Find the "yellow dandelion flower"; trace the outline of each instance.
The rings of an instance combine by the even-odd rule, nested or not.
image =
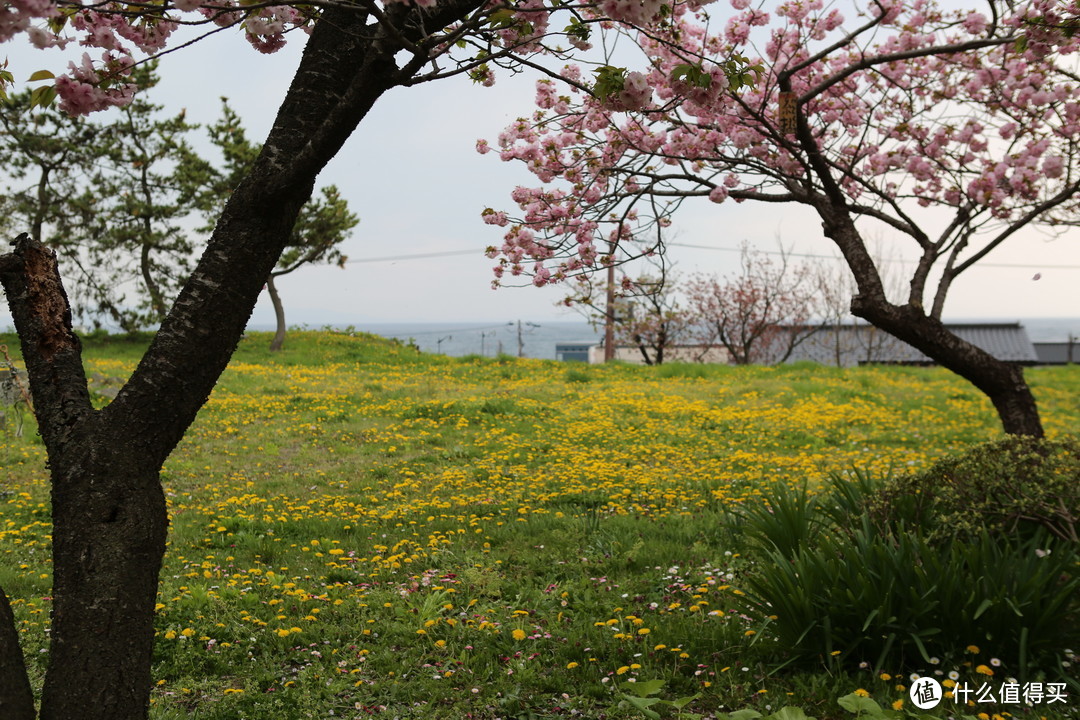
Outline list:
[[[897,711],[901,710],[904,704],[903,699],[898,699],[892,703],[892,709]]]
[[[526,638],[526,632],[519,628],[513,630],[511,634],[514,640],[520,641]]]
[[[976,666],[975,671],[980,674],[983,674],[989,676],[993,676],[993,670],[986,665],[979,664],[981,665]]]
[[[869,697],[870,693],[865,689],[859,688],[854,691],[854,694],[860,697]]]
[[[622,666],[616,670],[616,675],[620,675],[624,674],[630,670],[629,666]]]
[[[978,646],[973,645],[969,645],[965,650],[969,653],[976,654],[980,652],[980,650]]]
[[[573,669],[579,666],[579,663],[575,662],[571,662],[566,665],[567,670],[568,669]]]

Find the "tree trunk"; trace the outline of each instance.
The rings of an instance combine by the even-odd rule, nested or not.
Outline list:
[[[919,308],[909,305],[898,306],[889,304],[868,302],[860,295],[852,301],[852,312],[916,348],[943,366],[953,371],[973,384],[991,400],[1006,433],[1042,437],[1044,433],[1035,399],[1025,381],[1022,367],[1014,363],[999,360],[986,351],[963,340],[951,332],[938,320],[928,316]]]
[[[999,360],[986,351],[960,338],[948,330],[938,318],[927,315],[921,306],[911,304],[895,305],[887,300],[876,266],[846,209],[837,209],[835,201],[821,201],[816,206],[826,236],[837,244],[856,279],[859,291],[850,302],[852,313],[919,350],[936,362],[971,382],[991,400],[1006,433],[1042,437],[1044,433],[1035,400],[1024,379],[1022,368],[1014,363]]]
[[[87,421],[59,453],[50,452],[53,477],[53,580],[52,643],[41,708],[41,720],[139,718],[146,714],[151,684],[154,608],[167,531],[166,505],[158,471],[166,453],[161,440],[141,438],[124,424]]]
[[[286,323],[283,305],[274,282],[274,273],[268,277],[266,284],[267,290],[273,306],[276,320],[276,331],[269,347],[269,351],[278,351],[282,349],[286,334]]]
[[[444,28],[476,8],[479,0],[443,0],[435,9],[419,10],[397,5],[386,12],[397,23],[397,31],[367,24],[364,10],[330,6],[314,28],[298,70],[258,160],[230,198],[203,255],[140,363],[115,400],[103,410],[92,409],[82,364],[80,343],[71,330],[71,314],[53,253],[24,234],[16,241],[14,253],[0,256],[0,278],[18,331],[51,473],[54,581],[49,660],[39,716],[44,720],[142,720],[147,717],[150,697],[154,607],[167,530],[166,506],[159,476],[160,467],[201,409],[233,353],[265,281],[279,257],[318,174],[384,91],[406,80],[393,61],[403,42],[420,40],[426,27]],[[25,674],[10,647],[17,637],[13,619],[0,602],[0,687],[5,718],[26,714]]]
[[[47,449],[52,481],[53,597],[49,667],[43,691],[40,717],[44,720],[101,720],[145,717],[149,697],[154,607],[167,527],[166,505],[157,472],[173,445],[117,412],[95,411],[91,405],[81,360],[79,339],[71,332],[71,316],[52,251],[25,236],[18,242],[14,255],[5,256],[2,277],[22,344],[41,434]],[[11,664],[4,671],[10,678],[17,668]],[[157,407],[145,407],[142,413],[152,413]]]
[[[34,720],[35,716],[34,698],[27,674],[13,614],[6,594],[0,588],[0,716],[6,720]]]

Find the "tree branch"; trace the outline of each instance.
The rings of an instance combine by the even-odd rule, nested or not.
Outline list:
[[[1003,45],[1016,40],[1013,36],[1002,38],[971,41],[947,45],[931,46],[924,48],[863,58],[860,62],[848,66],[834,76],[811,88],[798,99],[802,103],[820,94],[853,74],[862,70],[870,69],[876,66],[893,62],[923,57],[963,53],[968,51]]]
[[[1080,182],[1074,182],[1064,188],[1058,193],[1035,206],[1027,213],[1018,220],[1010,223],[1008,227],[989,242],[979,251],[957,266],[953,276],[958,275],[979,261],[1011,235],[1040,217],[1044,213],[1062,204],[1075,197],[1080,191]]]
[[[0,278],[19,337],[33,395],[39,410],[39,429],[46,446],[51,451],[87,416],[93,412],[82,365],[80,340],[72,331],[70,306],[58,271],[55,253],[23,232],[14,242],[14,252],[0,258]]]

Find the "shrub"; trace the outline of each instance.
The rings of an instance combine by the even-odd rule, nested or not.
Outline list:
[[[877,668],[927,669],[931,656],[948,657],[973,644],[987,647],[1025,677],[1035,667],[1049,668],[1055,653],[1080,640],[1080,560],[1075,543],[1054,536],[1039,522],[1020,534],[983,529],[950,506],[918,498],[919,504],[897,490],[907,478],[879,477],[857,472],[847,477],[836,476],[821,495],[779,486],[761,503],[748,504],[736,512],[731,522],[757,556],[756,570],[742,581],[740,601],[748,615],[766,624],[795,661],[819,659],[829,664],[871,663]],[[968,531],[949,533],[943,530],[962,518],[968,520]],[[994,507],[994,498],[985,498],[982,506]],[[1047,472],[1047,464],[1037,464],[1037,471]],[[1012,447],[1014,441],[992,445]]]
[[[903,519],[916,522],[933,542],[949,538],[976,538],[983,529],[994,535],[1014,535],[1030,539],[1040,527],[1059,539],[1077,542],[1080,526],[1080,444],[1075,440],[1049,440],[1012,436],[1002,440],[979,445],[964,453],[940,460],[926,471],[889,478],[869,505],[870,514],[881,527],[893,527]]]

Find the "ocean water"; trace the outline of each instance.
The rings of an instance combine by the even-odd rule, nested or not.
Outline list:
[[[519,335],[519,322],[513,321],[504,323],[357,323],[355,329],[416,344],[421,350],[455,356],[475,354],[490,357],[503,353],[508,355],[544,359],[555,359],[555,346],[559,343],[597,343],[602,339],[603,329],[582,321],[521,322]],[[1070,335],[1080,338],[1080,318],[1010,318],[1006,319],[950,320],[946,322],[1021,322],[1033,342],[1065,342]],[[252,329],[273,329],[254,325]]]

